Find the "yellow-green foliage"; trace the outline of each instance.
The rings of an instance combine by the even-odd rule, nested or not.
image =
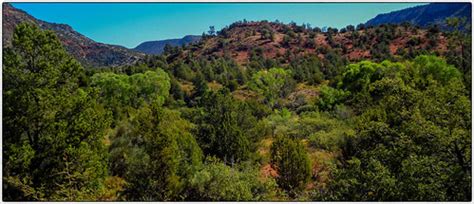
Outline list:
[[[277,98],[279,98],[283,88],[285,84],[289,79],[291,71],[280,68],[274,68],[258,72],[252,76],[252,80],[248,83],[248,87],[252,90],[264,96],[269,104],[273,104]]]
[[[275,196],[276,188],[276,182],[272,179],[261,180],[258,169],[252,167],[240,166],[231,167],[221,162],[212,159],[208,159],[203,169],[199,170],[190,181],[192,195],[191,193],[187,199],[194,200],[217,201],[259,201],[263,200],[267,201]]]

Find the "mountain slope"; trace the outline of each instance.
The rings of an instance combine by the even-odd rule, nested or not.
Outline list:
[[[189,56],[208,58],[219,57],[226,57],[234,59],[238,64],[246,66],[254,59],[261,57],[278,61],[284,63],[289,63],[300,56],[315,55],[322,59],[330,60],[335,56],[341,57],[351,61],[357,61],[365,59],[382,59],[384,55],[395,55],[412,54],[419,51],[436,52],[442,55],[447,49],[447,38],[440,32],[432,33],[425,29],[419,29],[412,26],[407,27],[391,25],[382,25],[371,28],[346,30],[339,32],[333,29],[327,32],[323,32],[318,28],[310,28],[294,24],[286,24],[264,21],[258,22],[237,22],[225,28],[215,36],[207,36],[197,43],[189,45],[181,52],[169,56],[173,58],[185,59]]]
[[[191,35],[187,35],[180,39],[171,39],[155,41],[151,41],[143,42],[133,49],[134,50],[148,54],[161,54],[164,50],[164,48],[167,44],[174,47],[179,46],[190,44],[200,40],[202,36]]]
[[[380,14],[366,22],[366,25],[370,26],[374,26],[387,23],[396,24],[407,22],[423,27],[425,27],[431,24],[443,24],[445,19],[449,17],[466,17],[469,23],[471,20],[471,3],[431,3],[431,4],[413,7],[384,14]]]
[[[121,46],[111,45],[96,42],[73,30],[69,25],[52,23],[46,22],[35,18],[22,10],[14,8],[13,6],[8,3],[3,3],[3,20],[2,24],[3,28],[2,34],[3,42],[3,47],[11,46],[11,42],[13,37],[13,33],[15,28],[19,23],[26,22],[32,23],[38,25],[40,28],[54,31],[57,35],[67,51],[79,61],[85,65],[97,67],[104,66],[117,66],[131,64],[144,57],[144,54],[133,51]]]

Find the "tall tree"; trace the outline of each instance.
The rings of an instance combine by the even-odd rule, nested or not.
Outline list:
[[[114,138],[111,148],[111,157],[112,171],[115,175],[124,177],[127,184],[124,191],[125,198],[129,200],[163,201],[183,199],[182,194],[187,185],[188,180],[200,166],[202,161],[202,152],[193,136],[189,133],[193,127],[191,123],[181,118],[178,112],[174,111],[154,105],[146,105],[139,109],[124,126],[124,130]]]
[[[271,150],[271,160],[272,166],[276,169],[278,173],[277,180],[278,185],[289,193],[289,195],[294,197],[299,192],[306,187],[306,185],[310,178],[311,174],[311,170],[310,161],[308,157],[307,153],[303,145],[299,142],[288,138],[283,136],[278,136],[275,141],[272,145]]]
[[[471,60],[472,56],[472,52],[471,45],[472,41],[470,33],[472,28],[466,18],[460,18],[452,17],[446,19],[446,23],[451,30],[447,35],[449,41],[448,45],[448,49],[447,58],[448,62],[456,66],[464,75],[465,84],[467,88],[471,91],[472,71],[472,64]]]
[[[194,78],[193,80],[194,90],[193,96],[196,97],[200,97],[204,95],[208,90],[209,89],[207,83],[207,82],[204,77],[204,75],[200,72],[198,72]]]
[[[227,163],[239,162],[248,158],[250,153],[249,149],[250,145],[248,135],[245,134],[239,124],[239,107],[237,102],[232,97],[228,89],[224,88],[216,92],[208,92],[201,101],[201,105],[203,106],[203,114],[199,120],[199,127],[198,140],[205,153],[218,156]]]
[[[97,94],[94,90],[79,88],[78,81],[83,69],[80,64],[67,54],[58,39],[52,31],[41,31],[38,27],[28,24],[19,24],[15,30],[11,48],[5,49],[3,57],[3,97],[4,101],[3,118],[3,178],[4,184],[3,195],[5,200],[93,200],[102,185],[102,181],[106,174],[106,154],[103,142],[105,128],[109,126],[110,122],[107,112],[96,102]]]

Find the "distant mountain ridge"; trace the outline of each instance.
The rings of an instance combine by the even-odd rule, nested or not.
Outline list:
[[[443,25],[446,18],[451,17],[466,17],[469,24],[472,20],[471,13],[471,3],[467,2],[462,3],[430,3],[430,4],[413,7],[391,12],[390,13],[380,14],[366,22],[366,26],[376,26],[382,24],[398,24],[406,22],[423,27],[427,27],[431,24]]]
[[[159,54],[163,53],[164,49],[167,44],[171,46],[180,46],[185,45],[199,41],[201,38],[201,36],[195,35],[187,35],[182,38],[178,39],[172,39],[153,41],[147,41],[140,44],[132,50],[134,50],[139,51],[148,54]]]
[[[35,18],[22,10],[14,8],[10,3],[3,3],[3,20],[2,24],[3,28],[2,34],[3,44],[3,48],[10,46],[13,38],[13,33],[15,28],[19,23],[26,22],[38,25],[42,29],[54,31],[57,35],[67,51],[74,57],[84,65],[97,67],[104,66],[116,66],[132,64],[145,56],[144,54],[126,48],[121,46],[105,44],[96,42],[77,32],[71,27],[65,24],[59,24],[46,22]]]

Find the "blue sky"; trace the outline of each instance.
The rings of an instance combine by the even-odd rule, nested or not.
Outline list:
[[[77,31],[98,42],[121,45],[126,47],[132,48],[145,41],[175,38],[180,38],[189,34],[199,35],[208,30],[211,25],[215,26],[217,30],[236,21],[245,19],[250,20],[266,20],[273,21],[277,19],[285,23],[294,22],[298,24],[309,23],[313,26],[325,27],[324,26],[340,28],[350,24],[356,25],[362,23],[379,14],[419,5],[415,3],[12,3],[14,7],[21,9],[39,19],[50,22],[69,24]]]

